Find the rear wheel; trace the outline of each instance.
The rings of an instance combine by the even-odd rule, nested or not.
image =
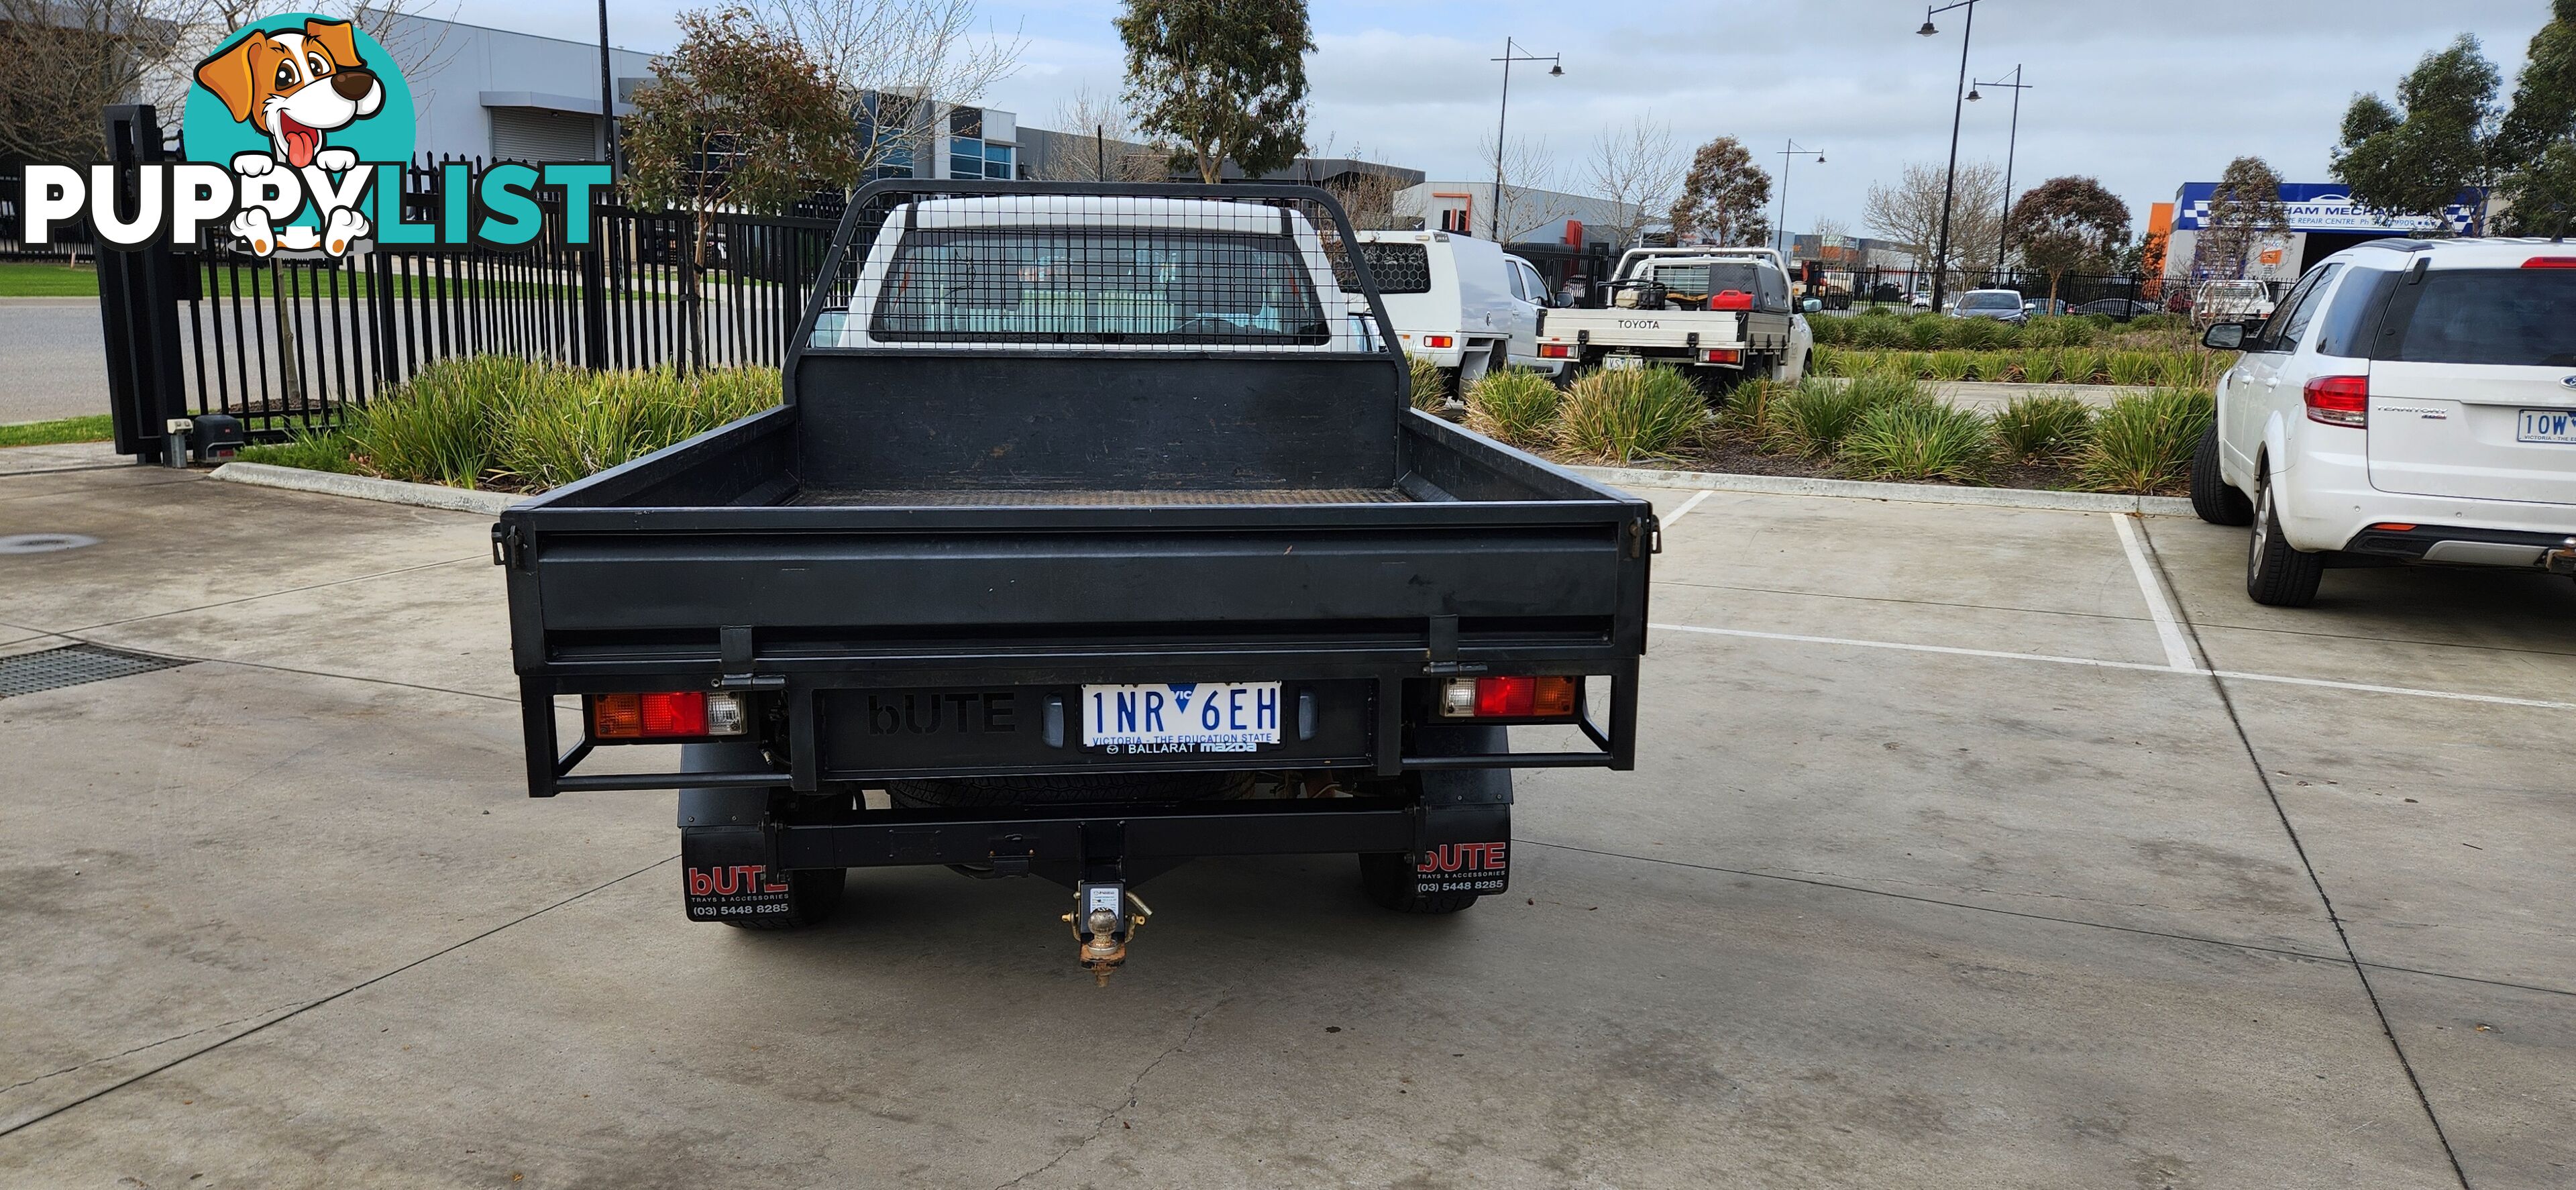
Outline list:
[[[2252,503],[2241,492],[2227,483],[2220,467],[2220,444],[2214,422],[2204,433],[2195,454],[2190,474],[2190,495],[2194,510],[2200,518],[2209,523],[2228,526],[2243,526],[2252,523],[2254,517]]]
[[[2250,537],[2246,581],[2247,595],[2260,605],[2304,608],[2313,602],[2322,575],[2324,554],[2296,550],[2283,537],[2274,498],[2274,485],[2267,474],[2259,476],[2252,514],[2254,528]]]
[[[1474,893],[1433,893],[1422,891],[1415,857],[1402,853],[1370,853],[1358,855],[1363,894],[1372,902],[1391,911],[1414,914],[1445,914],[1458,912],[1472,906],[1480,897]]]
[[[787,874],[790,888],[787,912],[723,918],[724,924],[741,929],[760,931],[780,931],[806,928],[822,924],[834,915],[845,890],[846,870],[834,868],[794,870]]]

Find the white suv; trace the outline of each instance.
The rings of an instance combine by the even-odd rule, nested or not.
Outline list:
[[[2215,420],[2198,449],[2190,481],[2195,511],[2213,524],[2253,525],[2247,568],[2247,592],[2258,604],[2306,606],[2328,565],[2459,564],[2576,572],[2576,244],[2498,238],[2431,242],[2392,238],[2345,249],[2310,270],[2266,321],[2212,325],[2203,343],[2245,353],[2218,383]]]

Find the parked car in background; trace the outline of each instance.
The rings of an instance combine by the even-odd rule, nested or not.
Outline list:
[[[2576,575],[2576,246],[2538,240],[2389,240],[2346,248],[2313,268],[2260,326],[2221,320],[2205,330],[2206,346],[2245,352],[2217,386],[2215,419],[2201,442],[2190,476],[2194,511],[2211,523],[2252,526],[2246,571],[2247,594],[2260,604],[2297,607],[2311,603],[2327,567],[2400,563],[2498,567]]]
[[[1905,300],[1905,294],[1901,287],[1891,282],[1880,282],[1870,288],[1868,300],[1874,304],[1899,302]]]
[[[1815,295],[1820,299],[1823,310],[1847,310],[1851,308],[1853,300],[1850,290],[1840,285],[1827,285]]]
[[[2276,308],[2268,283],[2254,280],[2223,280],[2205,283],[2193,300],[2191,311],[2195,326],[2205,327],[2221,322],[2247,322],[2270,318]]]
[[[1926,310],[1932,309],[1933,305],[1931,294],[1927,291],[1915,291],[1908,299],[1909,309]]]
[[[2023,308],[2025,313],[2032,316],[2058,316],[2068,314],[2069,304],[2062,299],[2046,298],[2024,299]]]
[[[2081,304],[2073,307],[2072,313],[2083,315],[2104,315],[2123,320],[2130,318],[2161,313],[2161,308],[2156,303],[2131,298],[2107,298]]]
[[[1792,298],[1790,277],[1781,254],[1770,248],[1639,248],[1624,253],[1609,288],[1607,309],[1549,310],[1539,326],[1539,354],[1577,366],[1615,370],[1665,364],[1682,367],[1717,392],[1754,377],[1795,384],[1805,372],[1814,340],[1801,302]]]
[[[1444,231],[1378,231],[1357,233],[1404,351],[1430,359],[1451,378],[1454,390],[1461,392],[1489,371],[1512,365],[1557,373],[1565,361],[1538,358],[1535,345],[1539,311],[1552,304],[1550,288],[1532,264],[1508,254],[1493,242]]]
[[[1950,318],[1983,318],[2016,323],[2027,321],[2023,297],[2018,291],[2006,289],[1979,289],[1963,294],[1948,312]]]

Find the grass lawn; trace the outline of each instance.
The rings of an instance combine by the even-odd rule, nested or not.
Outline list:
[[[38,261],[0,262],[0,297],[95,297],[98,292],[95,268],[87,263],[71,268],[59,263]]]
[[[46,421],[0,425],[0,447],[7,447],[102,441],[112,439],[113,433],[110,415],[101,414]]]

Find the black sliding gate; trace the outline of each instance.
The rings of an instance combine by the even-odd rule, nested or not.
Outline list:
[[[255,440],[329,428],[380,391],[441,360],[489,352],[598,369],[779,366],[833,236],[836,219],[721,214],[711,218],[702,266],[693,215],[595,206],[589,245],[567,244],[561,204],[546,204],[543,234],[521,249],[371,246],[345,259],[282,252],[267,259],[232,251],[213,233],[206,244],[99,253],[101,305],[117,449],[147,461],[159,460],[167,420],[214,412],[239,417]],[[149,105],[111,108],[106,122],[111,163],[133,165],[172,160]],[[439,162],[423,161],[405,170],[404,207],[414,220],[427,220],[438,201]]]

